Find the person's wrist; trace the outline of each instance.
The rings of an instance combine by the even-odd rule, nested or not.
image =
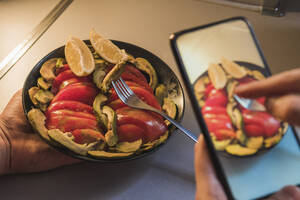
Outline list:
[[[9,173],[10,159],[10,142],[6,135],[5,130],[6,130],[5,125],[2,119],[1,114],[0,116],[0,175],[8,174]]]

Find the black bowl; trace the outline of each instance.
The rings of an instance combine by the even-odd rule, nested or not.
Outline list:
[[[184,96],[182,87],[178,79],[175,74],[168,65],[164,63],[161,59],[150,52],[142,48],[135,45],[119,41],[111,40],[116,45],[121,49],[125,49],[127,53],[131,54],[135,57],[142,57],[148,60],[152,64],[156,71],[159,79],[159,82],[172,87],[172,92],[171,99],[176,103],[178,110],[176,121],[179,122],[182,120],[185,104]],[[41,76],[39,71],[44,62],[52,58],[59,57],[65,57],[64,52],[64,45],[51,52],[39,61],[34,67],[27,77],[24,83],[22,97],[23,107],[26,117],[27,114],[34,106],[29,97],[28,90],[32,87],[37,85],[37,79]],[[164,143],[148,151],[143,152],[139,154],[124,158],[116,159],[97,159],[87,156],[82,156],[75,153],[66,148],[57,146],[46,140],[43,140],[46,142],[57,150],[75,158],[91,161],[100,162],[116,162],[127,161],[143,157],[152,153],[159,149]],[[170,134],[167,142],[176,128],[172,125],[169,129]],[[85,40],[85,44],[90,44],[90,40]]]
[[[247,158],[262,154],[270,150],[276,146],[279,142],[278,143],[268,148],[264,148],[260,149],[254,154],[243,156],[239,156],[227,153],[226,151],[217,151],[219,155],[229,158]],[[241,61],[234,61],[238,64],[252,71],[252,70],[256,70],[259,71],[266,77],[270,76],[270,73],[264,68],[259,66],[252,63]],[[206,72],[200,75],[193,84],[194,86],[200,78],[208,75],[207,70]],[[282,129],[285,126],[282,121],[281,124]],[[279,140],[281,141],[284,136],[286,132],[284,134],[283,132],[282,138]]]

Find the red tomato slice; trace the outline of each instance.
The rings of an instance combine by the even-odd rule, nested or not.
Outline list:
[[[76,83],[84,82],[85,83],[90,83],[91,85],[91,82],[89,78],[87,77],[76,77],[78,78],[74,78],[68,79],[64,81],[60,84],[59,89],[60,90],[69,85]]]
[[[95,98],[98,92],[97,93],[97,89],[86,84],[82,83],[74,83],[76,84],[72,84],[64,88],[60,91],[58,93],[54,98],[51,103],[58,102],[56,101],[69,100],[78,101],[85,104],[92,105]]]
[[[74,137],[74,141],[77,143],[81,144],[88,143],[88,144],[94,142],[101,140],[105,140],[105,139],[101,132],[96,131],[91,129],[77,129],[71,132]]]
[[[210,132],[215,132],[217,130],[222,129],[226,129],[233,130],[233,129],[230,119],[226,118],[225,119],[217,116],[216,118],[208,118],[206,117],[208,116],[204,117],[207,127]]]
[[[231,121],[230,117],[226,114],[213,114],[207,113],[209,114],[205,114],[204,117],[204,118],[208,120],[215,119],[222,121],[231,122]]]
[[[65,100],[61,101],[58,101],[50,104],[50,105],[47,110],[47,112],[51,112],[57,110],[65,109],[74,111],[90,113],[93,114],[93,108],[90,106],[77,101]]]
[[[264,105],[266,100],[266,98],[264,97],[259,97],[261,98],[256,98],[256,100],[260,103]]]
[[[127,107],[127,105],[123,103],[120,99],[117,99],[113,101],[108,104],[108,106],[112,108],[114,110],[116,110],[120,108]]]
[[[216,106],[225,107],[228,101],[227,95],[226,94],[224,90],[220,90],[213,89],[210,93],[205,102],[205,106]]]
[[[213,91],[214,87],[212,83],[210,83],[206,86],[205,90],[204,95],[205,93],[205,97],[206,99],[209,95],[212,89]]]
[[[252,137],[264,136],[264,128],[260,126],[254,125],[245,125],[244,128],[245,131],[247,136]]]
[[[245,125],[254,125],[259,127],[264,130],[264,136],[269,137],[275,135],[278,130],[280,126],[280,122],[274,118],[274,117],[269,114],[265,112],[257,112],[245,110],[243,110],[242,114]]]
[[[141,80],[136,76],[133,74],[127,71],[124,71],[121,76],[124,81],[129,81],[134,82],[143,87],[144,88],[146,88],[149,92],[153,93],[153,91],[151,87],[150,87],[148,83]]]
[[[66,70],[58,74],[58,75],[54,80],[52,84],[51,92],[52,91],[55,95],[59,90],[59,88],[62,82],[69,79],[73,78],[77,78],[77,76],[69,69],[70,70]]]
[[[68,64],[64,64],[64,66],[60,68],[56,69],[55,73],[56,75],[56,76],[62,72],[63,72],[70,69],[70,68]]]
[[[50,129],[58,129],[62,131],[63,132],[68,132],[72,131],[76,129],[89,129],[98,130],[97,123],[97,121],[95,120],[88,119],[75,117],[58,115],[60,116],[51,117],[47,118],[46,123],[47,128]]]
[[[134,93],[146,103],[151,106],[155,107],[157,109],[161,110],[161,107],[154,95],[148,91],[141,87],[137,87],[131,86],[133,87],[130,87]],[[114,90],[113,90],[110,97],[110,101],[115,101],[113,100],[119,99],[119,98]]]
[[[227,114],[226,108],[225,107],[215,106],[203,106],[202,109],[203,116],[205,114]]]
[[[142,139],[144,142],[145,140],[144,136],[146,135],[145,132],[146,131],[142,128],[133,124],[126,124],[118,126],[117,130],[118,136],[119,141],[122,142],[130,142],[137,141],[135,140]]]
[[[137,78],[146,83],[148,83],[146,78],[139,69],[138,69],[132,65],[130,64],[129,64],[125,67],[125,71],[127,71],[131,73],[137,77]]]
[[[55,110],[57,111],[47,112],[46,115],[47,118],[52,117],[61,116],[59,115],[64,116],[70,116],[74,117],[83,118],[87,119],[96,120],[96,118],[93,114],[82,112],[77,112],[79,111],[75,112],[70,110]]]
[[[150,114],[149,112],[142,110],[135,109],[127,107],[122,108],[116,111],[118,119],[117,123],[119,126],[125,124],[133,124],[140,127],[141,128],[146,130],[145,135],[143,142],[145,143],[157,139],[167,131],[167,127],[163,120]]]

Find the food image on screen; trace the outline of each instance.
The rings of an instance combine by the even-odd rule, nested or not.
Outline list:
[[[91,45],[86,44],[78,38],[72,37],[65,46],[65,57],[52,58],[43,63],[40,69],[40,76],[37,80],[37,85],[27,91],[33,105],[27,115],[30,123],[39,134],[52,145],[70,150],[77,155],[85,156],[97,159],[116,159],[130,157],[152,149],[165,142],[169,136],[169,122],[153,112],[131,108],[124,104],[119,98],[111,84],[112,81],[121,77],[134,93],[150,106],[163,111],[175,120],[177,113],[177,106],[172,99],[168,97],[168,92],[166,86],[160,82],[154,68],[149,61],[141,57],[133,57],[113,44],[110,40],[103,38],[92,29],[90,36]],[[83,61],[77,62],[81,55]]]
[[[220,151],[224,151],[231,155],[240,156],[244,156],[253,155],[262,150],[265,150],[273,146],[279,142],[285,133],[288,126],[287,124],[276,119],[267,112],[250,111],[241,106],[233,97],[235,88],[237,85],[246,84],[252,81],[260,80],[265,78],[262,72],[263,68],[257,67],[251,68],[240,65],[236,62],[231,61],[223,57],[220,64],[212,63],[209,65],[207,71],[197,79],[194,85],[194,91],[208,129],[216,150]],[[264,105],[265,98],[255,99]]]

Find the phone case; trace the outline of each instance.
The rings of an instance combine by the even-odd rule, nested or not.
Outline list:
[[[259,181],[263,181],[261,177],[271,177],[272,174],[265,175],[264,167],[276,162],[275,156],[281,156],[285,155],[277,149],[288,149],[290,155],[283,158],[294,166],[300,165],[299,140],[293,127],[288,128],[288,124],[282,123],[272,125],[278,129],[267,131],[264,136],[258,137],[248,135],[258,133],[253,129],[254,125],[244,117],[255,115],[252,113],[248,113],[237,106],[233,99],[231,89],[233,84],[242,84],[248,77],[247,81],[258,80],[266,76],[270,76],[271,72],[267,64],[253,30],[246,18],[242,17],[235,17],[229,19],[185,30],[172,34],[170,38],[172,50],[181,74],[196,117],[207,144],[212,162],[215,167],[216,173],[229,199],[239,198],[238,199],[265,197],[279,189],[283,185],[275,183],[252,192],[250,190],[246,191],[247,187],[251,187],[255,180]],[[204,105],[208,105],[208,98],[204,101],[207,89],[211,84],[216,91],[225,91],[227,99],[226,104],[226,112],[230,117],[230,122],[234,128],[232,128],[234,133],[243,130],[247,130],[247,140],[240,136],[232,136],[231,132],[227,130],[221,133],[222,127],[216,128],[213,132],[215,138],[211,139],[210,132],[213,128],[220,125],[220,123],[210,123],[204,109]],[[222,137],[226,133],[226,137],[239,138],[237,139],[228,139],[230,145],[235,147],[239,146],[256,152],[242,158],[228,155],[229,149],[228,145],[223,151],[216,151],[216,147],[218,137]],[[237,115],[234,120],[229,113],[228,108],[233,101]],[[277,147],[276,143],[271,143],[272,139],[276,137],[287,142]],[[285,181],[289,184],[300,184],[300,179],[295,179],[291,178]],[[242,116],[243,122],[242,129],[239,124],[239,116]],[[275,171],[280,171],[285,167],[273,167]],[[291,154],[298,154],[297,159],[293,161]],[[266,119],[267,115],[261,116],[257,116],[257,119]],[[241,184],[244,179],[248,179],[250,183]],[[255,169],[258,174],[260,169],[264,174],[261,176],[255,173]],[[233,164],[242,166],[240,168],[234,167]],[[291,173],[287,173],[287,177],[292,177]],[[194,88],[201,88],[201,93]],[[254,167],[247,168],[250,164]],[[285,136],[286,132],[292,132]],[[295,166],[291,172],[295,172]],[[215,134],[219,130],[220,134]],[[219,104],[223,105],[221,100]],[[288,142],[293,144],[284,144]],[[271,154],[275,154],[272,156],[267,156]],[[225,118],[222,118],[224,123]]]

